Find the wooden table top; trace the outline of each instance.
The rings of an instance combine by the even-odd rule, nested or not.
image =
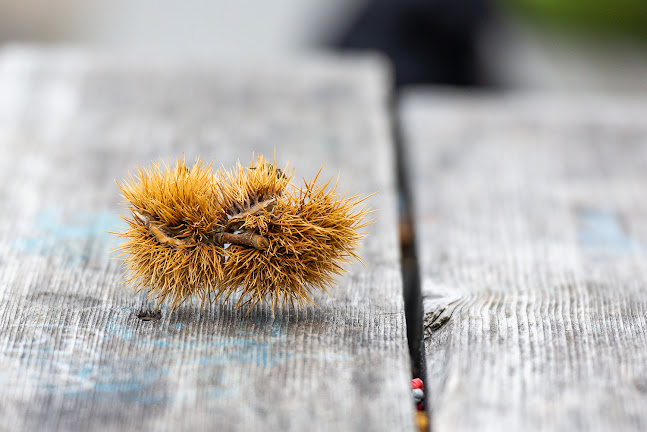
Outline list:
[[[402,98],[400,110],[415,208],[416,233],[424,309],[428,404],[431,408],[432,431],[560,430],[565,431],[647,430],[647,419],[647,213],[647,100],[619,95],[463,94],[413,89]]]
[[[388,70],[381,60],[373,57],[342,58],[334,57],[241,66],[82,53],[68,49],[7,48],[0,52],[0,289],[0,430],[169,430],[386,430],[414,430],[414,417],[397,237],[396,187],[388,115]],[[339,189],[366,194],[380,192],[368,201],[377,216],[359,253],[365,265],[352,265],[329,295],[316,293],[316,307],[280,310],[273,317],[269,306],[257,306],[248,312],[217,302],[201,311],[198,303],[186,303],[173,313],[164,304],[158,319],[144,321],[137,317],[155,304],[121,283],[122,268],[110,250],[118,243],[108,232],[124,225],[117,216],[127,214],[114,181],[159,158],[201,158],[229,167],[238,160],[247,165],[255,152],[275,157],[280,165],[290,161],[298,179],[312,177],[325,162],[322,178],[339,177]]]
[[[0,397],[1,430],[291,430],[416,430],[410,383],[412,370],[425,378],[426,407],[433,431],[476,430],[647,430],[647,221],[647,102],[639,97],[591,94],[579,97],[538,93],[486,94],[424,88],[407,89],[392,112],[389,68],[379,57],[327,55],[266,63],[230,64],[80,51],[67,48],[11,47],[0,50]],[[117,240],[108,233],[124,225],[117,216],[128,214],[115,182],[152,160],[201,157],[224,167],[251,162],[254,153],[276,158],[279,166],[290,161],[297,179],[313,177],[325,162],[321,177],[339,179],[339,190],[374,195],[367,201],[376,218],[359,253],[365,265],[354,263],[328,294],[316,292],[315,305],[296,310],[286,306],[273,315],[269,305],[240,310],[219,300],[201,310],[199,302],[186,303],[173,313],[167,303],[153,314],[155,303],[123,283],[121,263],[114,259]],[[416,265],[402,267],[398,212],[411,211],[416,256],[406,257]],[[410,360],[406,326],[424,330],[425,369]],[[422,295],[402,294],[416,267]],[[406,184],[398,184],[396,149],[403,149],[401,172]],[[423,322],[404,313],[423,302]],[[392,133],[393,122],[399,122],[401,143],[397,146]],[[410,202],[402,197],[408,184]]]

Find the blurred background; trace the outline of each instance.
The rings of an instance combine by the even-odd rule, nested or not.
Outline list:
[[[551,89],[566,91],[590,90],[647,92],[647,0],[373,0],[272,0],[109,0],[0,0],[0,44],[21,43],[57,44],[61,43],[158,54],[176,54],[234,60],[296,56],[317,50],[378,50],[390,57],[396,68],[397,85],[424,83],[461,86],[488,86],[502,88]]]

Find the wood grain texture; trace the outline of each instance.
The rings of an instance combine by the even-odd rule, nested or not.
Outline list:
[[[386,110],[388,73],[376,58],[326,58],[271,64],[235,66],[53,50],[13,48],[0,52],[0,316],[0,430],[167,430],[413,430],[413,415],[397,241],[393,165]],[[340,188],[363,193],[380,192],[369,204],[379,212],[360,253],[366,265],[354,265],[333,291],[333,297],[317,293],[316,306],[298,310],[282,309],[274,318],[268,305],[247,312],[217,303],[201,312],[198,303],[184,305],[172,315],[165,306],[160,314],[150,313],[151,303],[120,283],[121,267],[109,250],[117,244],[107,231],[123,225],[115,215],[126,213],[114,181],[159,157],[173,159],[183,154],[190,161],[199,155],[229,168],[237,159],[249,164],[253,151],[275,156],[279,165],[291,160],[298,177],[312,177],[325,161],[322,177],[340,176]]]
[[[426,387],[433,431],[557,430],[564,431],[647,430],[647,210],[647,140],[647,101],[601,95],[570,99],[532,94],[502,96],[419,91],[403,98],[401,110],[415,205],[416,233],[425,312],[425,338],[428,380]]]

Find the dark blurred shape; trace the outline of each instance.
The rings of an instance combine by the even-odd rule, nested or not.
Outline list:
[[[462,86],[479,86],[488,84],[480,62],[478,39],[482,28],[490,15],[490,9],[485,0],[372,0],[364,7],[348,28],[333,40],[333,47],[341,49],[366,49],[380,51],[389,57],[393,63],[396,71],[396,86],[430,83]]]

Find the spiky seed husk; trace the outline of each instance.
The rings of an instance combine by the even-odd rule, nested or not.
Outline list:
[[[131,211],[131,217],[122,217],[128,225],[126,232],[114,233],[125,240],[118,248],[126,270],[126,283],[148,290],[148,295],[162,303],[170,299],[173,310],[193,295],[203,302],[221,297],[227,301],[234,292],[241,292],[237,307],[246,304],[251,306],[268,301],[274,307],[288,303],[293,306],[312,304],[312,289],[321,289],[326,291],[333,286],[335,277],[344,273],[344,266],[358,258],[355,251],[365,234],[359,231],[371,222],[364,222],[369,210],[360,206],[365,197],[340,195],[330,181],[324,184],[317,183],[318,176],[299,187],[291,183],[292,171],[280,169],[260,156],[246,170],[240,163],[231,171],[220,169],[214,174],[211,166],[199,160],[188,170],[182,158],[172,167],[161,162],[139,170],[136,177],[131,176],[119,185]]]

